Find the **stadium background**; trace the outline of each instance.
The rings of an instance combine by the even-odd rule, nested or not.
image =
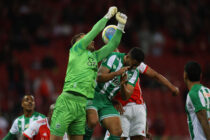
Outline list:
[[[141,75],[141,84],[144,98],[148,108],[148,119],[150,130],[156,139],[182,140],[189,139],[185,110],[184,109],[187,90],[183,82],[183,72],[184,64],[189,60],[195,60],[200,63],[203,69],[202,83],[210,88],[210,7],[209,9],[210,1],[206,0],[196,1],[198,0],[1,0],[0,3],[0,139],[7,133],[14,119],[22,113],[21,106],[21,99],[24,94],[33,94],[36,99],[36,111],[46,114],[49,106],[56,98],[62,90],[68,58],[69,46],[72,35],[82,32],[87,33],[96,22],[105,15],[109,6],[116,5],[118,9],[128,15],[128,23],[119,48],[121,52],[126,52],[134,46],[138,46],[142,48],[146,54],[145,62],[150,66],[165,76],[174,84],[180,88],[181,94],[177,97],[173,97],[169,91],[157,83]],[[94,135],[94,139],[100,139],[103,135],[104,130],[98,126]],[[95,41],[97,48],[101,47],[103,44],[100,34]],[[117,24],[114,18],[108,23],[111,24]]]

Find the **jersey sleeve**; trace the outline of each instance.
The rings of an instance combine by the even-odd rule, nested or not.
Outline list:
[[[109,19],[103,18],[102,19],[98,21],[88,33],[81,39],[75,43],[71,49],[71,51],[81,52],[86,49],[93,39],[102,31],[106,24],[108,20]]]
[[[105,58],[101,64],[103,66],[109,68],[107,69],[111,69],[114,62],[117,56],[113,54],[111,54],[111,55],[106,58]]]
[[[24,136],[31,140],[32,138],[33,140],[33,138],[38,132],[39,127],[38,129],[39,124],[38,126],[37,121],[33,121],[35,122],[32,122],[29,126],[23,133]]]
[[[141,74],[143,74],[147,71],[148,67],[145,63],[142,62],[137,68]]]
[[[120,42],[122,35],[122,31],[121,31],[117,29],[114,35],[110,41],[100,49],[94,52],[96,54],[97,62],[99,62],[106,57],[115,50],[118,46]]]
[[[127,75],[128,77],[128,84],[132,85],[134,88],[135,86],[139,76],[139,73],[136,69],[133,73],[133,74],[128,73]]]
[[[206,110],[205,104],[205,100],[203,94],[200,92],[196,93],[198,92],[191,92],[189,95],[195,110],[195,112],[197,112],[201,110]]]
[[[19,133],[18,124],[18,117],[13,123],[11,128],[10,131],[11,134],[18,134]]]

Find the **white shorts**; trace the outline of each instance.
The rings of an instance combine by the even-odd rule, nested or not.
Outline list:
[[[123,115],[120,116],[122,128],[123,132],[121,136],[122,137],[127,137],[140,135],[142,136],[146,136],[146,108],[145,104],[128,103],[127,105],[123,107],[125,111],[123,114]]]

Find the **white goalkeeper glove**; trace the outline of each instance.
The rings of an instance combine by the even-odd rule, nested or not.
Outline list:
[[[125,32],[124,31],[125,25],[127,21],[127,16],[125,14],[118,12],[116,15],[116,19],[118,22],[117,28],[123,32],[124,34]]]
[[[117,7],[115,6],[113,6],[109,8],[108,12],[105,16],[106,19],[109,19],[113,17],[117,12]]]

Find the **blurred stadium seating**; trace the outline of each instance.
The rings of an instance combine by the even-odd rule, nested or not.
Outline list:
[[[135,46],[142,47],[146,54],[146,58],[145,62],[154,69],[161,73],[176,85],[180,87],[181,95],[177,97],[173,97],[167,89],[147,78],[141,75],[141,82],[144,99],[147,103],[149,123],[153,135],[158,136],[157,127],[155,121],[161,119],[162,124],[160,126],[163,130],[160,137],[168,137],[168,139],[189,139],[189,136],[184,108],[185,102],[185,98],[187,91],[182,79],[183,75],[184,64],[190,60],[195,60],[199,62],[204,70],[202,83],[210,87],[210,26],[210,9],[208,0],[197,1],[181,0],[131,0],[115,1],[109,0],[105,1],[85,0],[13,0],[9,1],[5,0],[1,0],[0,3],[0,89],[0,116],[4,117],[9,123],[6,130],[0,127],[0,139],[9,129],[14,118],[21,114],[20,102],[21,97],[25,94],[33,94],[40,99],[40,95],[35,93],[33,88],[34,80],[42,75],[44,75],[50,79],[54,86],[53,93],[50,93],[49,100],[53,103],[62,90],[68,58],[69,46],[72,35],[82,32],[88,32],[92,26],[104,15],[109,6],[116,5],[120,11],[125,12],[128,16],[128,23],[126,26],[126,30],[119,48],[121,52],[128,52],[129,49]],[[95,139],[99,139],[103,134],[103,130],[98,126],[95,135]],[[100,34],[95,40],[97,48],[103,45]],[[43,61],[47,57],[47,63],[53,64],[47,67]],[[46,113],[42,108],[36,107],[39,112]],[[116,24],[116,20],[111,20],[109,24]]]

